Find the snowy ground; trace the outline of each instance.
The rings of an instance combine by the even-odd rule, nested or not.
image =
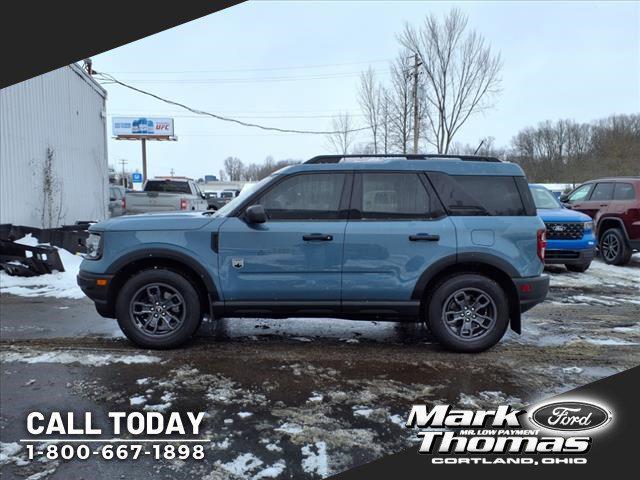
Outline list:
[[[87,299],[78,300],[65,279],[73,270],[50,278],[48,284],[26,285],[6,282],[7,276],[0,273],[2,318],[0,337],[1,391],[0,432],[0,464],[4,478],[94,478],[96,469],[109,478],[161,477],[186,479],[291,478],[321,478],[415,444],[416,437],[402,426],[412,403],[451,403],[472,408],[507,402],[515,406],[530,403],[640,364],[640,255],[627,267],[609,267],[597,260],[586,274],[573,274],[560,267],[551,268],[552,286],[548,300],[525,314],[523,336],[509,333],[497,347],[478,355],[450,354],[433,344],[422,326],[392,323],[339,321],[330,319],[226,320],[204,325],[199,338],[186,349],[164,352],[139,351],[118,335],[116,323],[99,318]],[[109,410],[170,411],[205,411],[206,459],[202,462],[167,461],[163,462],[27,461],[26,452],[18,440],[24,437],[24,411],[60,409],[60,405],[78,411],[91,410],[98,416]]]
[[[74,255],[63,249],[58,249],[59,255],[63,265],[65,268],[65,272],[55,272],[51,274],[29,277],[10,276],[4,271],[0,271],[0,294],[9,294],[30,297],[46,297],[80,299],[84,297],[83,293],[77,285],[76,277],[78,273],[82,257],[78,255]],[[32,246],[38,245],[37,239],[29,235],[16,241],[16,243]]]

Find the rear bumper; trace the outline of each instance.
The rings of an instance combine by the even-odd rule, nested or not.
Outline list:
[[[596,247],[582,250],[558,249],[548,249],[545,253],[545,264],[585,264],[591,262],[595,255],[595,248]]]
[[[543,274],[537,277],[515,278],[513,280],[518,292],[521,312],[525,312],[529,310],[539,303],[543,302],[549,290],[549,275]]]
[[[114,276],[113,275],[95,274],[84,271],[80,271],[77,277],[77,283],[85,295],[93,301],[99,314],[104,317],[113,318],[114,314],[113,306],[109,300],[108,292],[110,284]],[[99,285],[97,280],[106,280],[106,285]]]

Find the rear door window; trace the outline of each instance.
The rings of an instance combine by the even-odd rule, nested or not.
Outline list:
[[[428,176],[449,214],[453,216],[523,216],[528,214],[515,178],[510,176],[450,175],[440,172],[429,172]]]
[[[635,197],[635,193],[633,185],[629,183],[616,183],[615,186],[613,200],[633,200]]]
[[[613,198],[614,183],[598,183],[593,190],[592,195],[591,193],[590,201],[603,201],[612,200]]]
[[[426,178],[424,182],[418,173],[393,173],[371,172],[358,175],[354,189],[353,211],[352,219],[375,219],[382,220],[409,219],[424,220],[440,217],[445,214],[436,196],[427,189]]]

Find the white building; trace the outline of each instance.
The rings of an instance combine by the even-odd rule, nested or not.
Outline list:
[[[0,90],[0,222],[44,228],[74,223],[79,220],[102,220],[107,216],[108,190],[108,177],[106,123],[106,91],[79,66],[72,64]]]

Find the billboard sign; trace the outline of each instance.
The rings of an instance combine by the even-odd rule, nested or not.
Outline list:
[[[114,136],[119,137],[137,137],[141,138],[150,137],[174,137],[174,127],[172,118],[146,117],[113,117],[112,122],[112,127]]]
[[[132,173],[132,182],[135,183],[142,183],[142,174],[137,172],[136,173]]]

